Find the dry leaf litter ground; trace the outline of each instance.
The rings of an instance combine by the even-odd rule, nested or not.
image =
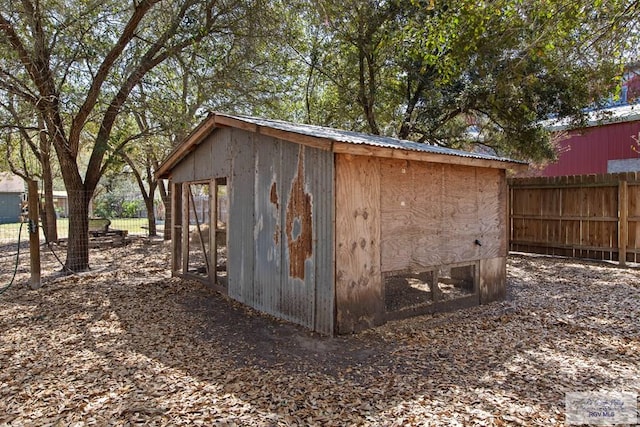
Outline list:
[[[16,285],[0,296],[0,425],[225,425],[399,425],[551,425],[564,423],[564,392],[604,390],[640,392],[640,269],[621,269],[609,264],[530,256],[511,256],[508,262],[508,300],[472,309],[394,322],[354,336],[323,337],[244,308],[196,283],[169,278],[169,246],[161,241],[136,240],[126,247],[92,252],[93,272],[63,277],[51,254],[43,253],[45,282],[40,290],[29,290],[26,261],[21,264]],[[2,270],[1,277],[5,283],[10,273]]]

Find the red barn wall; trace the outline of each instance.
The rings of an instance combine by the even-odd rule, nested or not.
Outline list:
[[[586,174],[600,174],[607,173],[607,160],[626,159],[640,159],[640,154],[632,149],[634,144],[639,151],[639,147],[631,137],[640,133],[640,121],[635,121],[592,127],[582,130],[569,132],[569,137],[559,142],[559,155],[558,161],[533,174],[543,176],[581,175]]]

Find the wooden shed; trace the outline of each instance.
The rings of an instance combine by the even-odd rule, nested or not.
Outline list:
[[[401,317],[492,302],[505,296],[506,262],[508,239],[506,168],[521,168],[525,164],[497,157],[442,148],[406,141],[328,128],[247,117],[212,113],[171,153],[156,172],[156,177],[170,180],[172,192],[172,274],[202,280],[230,297],[264,312],[326,334],[355,332]]]

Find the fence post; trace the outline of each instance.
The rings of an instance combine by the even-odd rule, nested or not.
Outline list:
[[[619,266],[626,266],[626,255],[628,236],[628,185],[625,177],[621,177],[618,182],[618,248]]]
[[[30,282],[31,289],[36,289],[40,288],[41,284],[40,248],[39,229],[38,223],[39,219],[39,199],[38,182],[34,180],[28,180],[28,207],[30,260],[30,271],[31,275]]]

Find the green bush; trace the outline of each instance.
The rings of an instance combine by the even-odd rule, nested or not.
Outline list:
[[[124,201],[122,204],[122,218],[137,218],[141,209],[142,209],[142,205],[141,201],[137,200],[132,200],[128,201]]]
[[[122,200],[108,193],[102,195],[94,200],[94,204],[93,215],[97,217],[106,218],[114,218],[120,216]]]
[[[101,195],[94,200],[94,209],[93,207],[94,216],[105,218],[138,218],[141,210],[143,210],[143,203],[139,200],[126,200],[108,193]]]

